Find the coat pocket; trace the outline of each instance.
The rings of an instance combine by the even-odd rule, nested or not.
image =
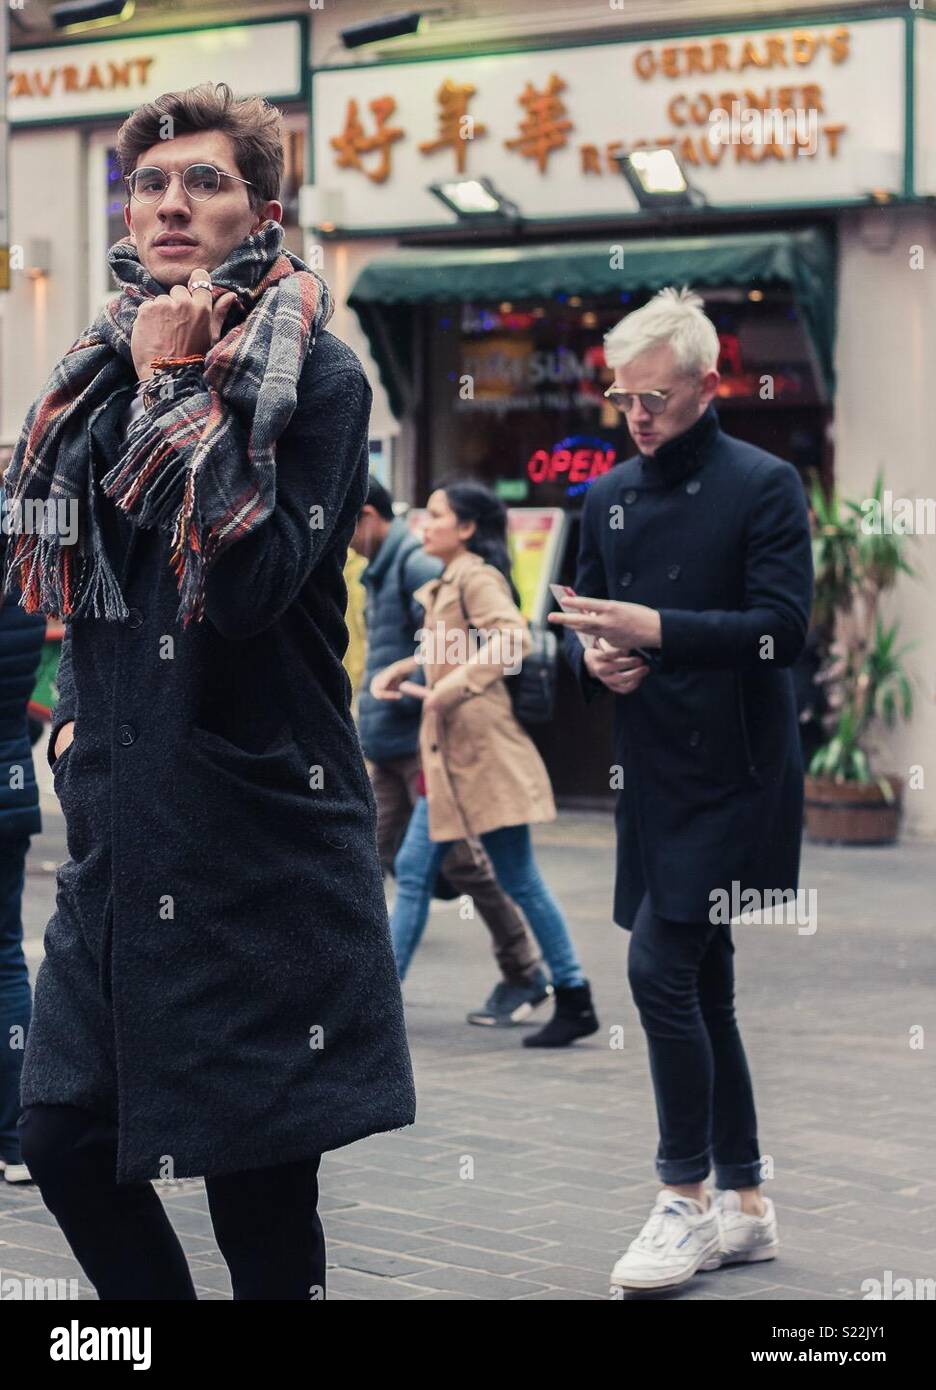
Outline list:
[[[451,771],[462,772],[480,772],[482,763],[489,768],[493,762],[489,740],[492,712],[489,702],[472,697],[444,713],[440,722],[440,744],[446,766]]]
[[[177,772],[186,787],[185,795],[200,800],[202,833],[212,843],[220,836],[242,838],[248,843],[277,817],[296,816],[311,795],[309,775],[303,764],[301,752],[292,740],[274,745],[262,753],[248,752],[219,735],[199,728],[191,728],[182,756],[186,765]]]
[[[192,740],[207,749],[216,751],[221,755],[227,755],[235,758],[252,759],[262,759],[289,749],[294,745],[292,726],[285,721],[266,747],[259,749],[247,749],[215,730],[194,724],[190,727],[189,735]]]
[[[58,799],[65,824],[66,843],[69,857],[76,862],[85,860],[101,843],[106,833],[100,810],[101,766],[93,749],[84,748],[77,754],[74,739],[52,764],[53,791]],[[80,760],[72,777],[72,766],[76,757]]]
[[[735,680],[736,698],[746,775],[760,786],[763,781],[755,761],[750,736],[746,709],[744,685],[741,675],[735,672]]]
[[[53,784],[55,787],[59,778],[66,765],[73,748],[75,740],[74,737],[64,750],[57,756],[52,764]]]

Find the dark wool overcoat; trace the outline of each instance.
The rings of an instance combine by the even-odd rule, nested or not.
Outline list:
[[[675,921],[708,921],[717,890],[796,891],[802,826],[803,772],[791,667],[804,647],[812,600],[812,564],[808,516],[801,480],[791,464],[723,433],[712,405],[692,428],[648,458],[638,455],[619,464],[593,484],[584,507],[576,584],[578,594],[644,604],[661,611],[661,647],[650,653],[652,669],[635,692],[615,699],[612,785],[618,788],[616,819],[618,850],[613,919],[629,930],[645,891],[656,914]],[[607,691],[585,670],[581,642],[570,631],[564,645],[588,700]]]
[[[47,928],[22,1076],[22,1103],[69,1103],[98,1110],[118,1122],[117,1181],[218,1174],[297,1160],[414,1122],[414,1088],[375,840],[376,809],[350,710],[350,685],[341,661],[347,644],[343,567],[350,535],[366,494],[370,389],[356,356],[332,334],[322,332],[302,368],[296,410],[276,449],[276,510],[256,532],[230,546],[208,574],[205,619],[181,629],[167,533],[136,528],[99,493],[105,542],[130,612],[123,622],[81,617],[68,624],[52,738],[67,719],[76,719],[75,742],[52,764],[65,817],[69,858],[59,869],[56,910]],[[87,420],[96,478],[114,463],[133,380]]]

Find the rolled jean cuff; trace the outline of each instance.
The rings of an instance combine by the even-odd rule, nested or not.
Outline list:
[[[715,1164],[715,1183],[717,1188],[721,1190],[758,1187],[763,1181],[762,1161],[758,1159],[757,1161],[731,1164]]]
[[[656,1159],[656,1172],[661,1181],[666,1184],[688,1184],[704,1181],[711,1169],[710,1153],[706,1150],[695,1156],[678,1159]]]

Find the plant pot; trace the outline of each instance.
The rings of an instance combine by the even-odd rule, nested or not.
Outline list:
[[[805,822],[808,837],[812,842],[863,845],[892,843],[897,840],[902,807],[903,779],[890,775],[883,777],[893,792],[893,801],[888,804],[877,782],[866,783],[842,782],[807,775],[805,779]]]

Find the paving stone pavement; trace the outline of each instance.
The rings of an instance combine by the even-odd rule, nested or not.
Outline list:
[[[482,1002],[496,978],[482,922],[460,918],[458,904],[437,904],[404,990],[417,1081],[418,1115],[416,1126],[327,1154],[321,1169],[322,1211],[329,1251],[328,1298],[335,1300],[607,1300],[609,1269],[646,1218],[659,1185],[654,1176],[655,1120],[644,1041],[626,985],[627,934],[609,922],[613,834],[608,815],[567,813],[534,834],[542,869],[568,916],[603,1022],[598,1035],[559,1053],[522,1048],[523,1029],[489,1030],[465,1025],[466,1010]],[[767,1188],[778,1208],[782,1249],[777,1261],[702,1274],[682,1290],[650,1297],[698,1300],[861,1300],[864,1279],[936,1277],[936,1110],[932,1103],[936,1044],[933,845],[909,843],[878,850],[805,846],[802,887],[816,890],[817,931],[800,933],[796,924],[735,926],[738,1012],[755,1084],[763,1152],[772,1159],[774,1176]],[[35,1187],[0,1183],[0,1272],[72,1280],[71,1297],[95,1297]],[[203,1183],[187,1179],[157,1186],[189,1258],[200,1298],[230,1299],[230,1279],[212,1236]],[[53,867],[65,855],[61,819],[51,802],[44,809],[46,829],[31,849],[25,909],[28,959],[34,976],[54,898]]]

